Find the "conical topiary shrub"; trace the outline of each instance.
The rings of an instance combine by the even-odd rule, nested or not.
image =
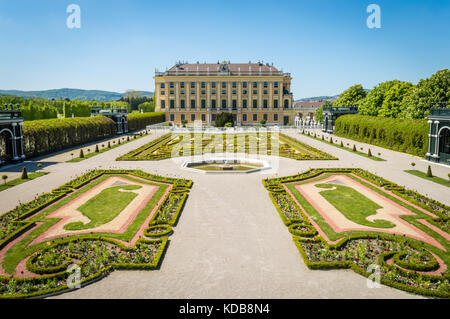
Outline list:
[[[111,144],[109,140],[108,143],[108,148],[111,148]]]
[[[372,155],[370,148],[368,150],[368,156],[371,157]]]
[[[99,147],[100,146],[96,145],[95,152],[98,153],[99,153]]]
[[[127,142],[131,141],[130,140],[130,137],[128,135],[127,137]]]
[[[21,179],[28,179],[28,176],[26,167],[23,167],[22,173],[21,175]]]
[[[433,177],[432,170],[431,171],[431,167],[432,166],[428,165],[427,173],[426,176],[429,177]]]
[[[342,141],[341,140],[340,146],[343,147],[344,147],[344,145]]]
[[[80,149],[79,159],[80,158],[84,158],[84,154],[83,149]]]
[[[355,150],[357,150],[355,145],[353,145],[353,147],[352,151],[355,152],[357,151]]]

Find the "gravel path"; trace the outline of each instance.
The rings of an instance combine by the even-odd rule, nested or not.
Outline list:
[[[278,215],[261,182],[262,178],[294,174],[315,167],[361,167],[395,182],[417,190],[449,205],[448,188],[419,178],[403,172],[411,161],[408,155],[382,150],[382,156],[389,162],[376,162],[295,133],[287,134],[339,157],[340,161],[297,161],[285,158],[270,158],[273,167],[280,167],[277,171],[266,171],[244,175],[209,175],[180,169],[182,158],[159,161],[114,162],[116,157],[136,148],[164,133],[154,134],[132,142],[78,163],[54,163],[45,168],[50,174],[7,190],[0,193],[1,205],[0,214],[16,206],[19,200],[24,202],[32,199],[35,194],[51,190],[73,177],[95,167],[141,169],[148,172],[193,179],[194,184],[174,234],[170,238],[170,244],[159,271],[117,271],[98,282],[78,290],[60,295],[55,298],[421,298],[386,286],[374,290],[367,287],[365,278],[349,270],[314,271],[307,269],[289,233]],[[415,158],[415,162],[419,164],[419,159]]]

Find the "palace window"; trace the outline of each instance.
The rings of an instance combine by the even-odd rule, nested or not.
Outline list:
[[[211,82],[211,86],[212,88],[216,88],[216,82]]]
[[[214,120],[215,122],[216,116],[216,114],[212,114],[211,118],[213,122]]]
[[[234,95],[238,94],[236,92],[236,90],[232,90],[232,94]]]
[[[164,89],[165,87],[165,83],[161,83],[160,86],[161,89]]]
[[[185,94],[185,91],[184,90],[180,90],[180,94],[183,95]]]
[[[173,109],[174,109],[175,105],[175,100],[171,99],[173,100],[170,100],[170,108]]]
[[[184,82],[180,82],[180,88],[184,88],[185,86]]]
[[[257,90],[253,90],[253,95],[257,95],[257,93],[258,95]]]
[[[206,90],[201,90],[201,94],[204,95],[206,94]]]
[[[226,88],[227,87],[227,83],[226,82],[222,82],[222,88]]]
[[[202,89],[206,88],[206,82],[201,82],[201,87]]]
[[[206,108],[206,100],[202,99],[201,102],[201,107],[202,109]]]
[[[224,98],[222,101],[222,109],[225,109],[227,105],[227,102]]]
[[[266,95],[268,94],[268,90],[263,90],[263,94]]]
[[[273,104],[274,108],[278,108],[278,101],[276,98],[273,102]]]
[[[237,100],[233,99],[232,101],[232,105],[233,109],[236,109],[237,107]]]
[[[274,88],[278,88],[278,82],[274,82]]]
[[[164,109],[165,107],[165,100],[161,100],[161,108]]]
[[[196,107],[195,103],[196,105],[195,100],[196,99],[192,99],[191,102],[191,108],[195,108]]]
[[[243,90],[242,93],[244,95],[246,95],[248,93],[247,90]]]
[[[213,89],[211,92],[212,95],[215,95],[216,94],[216,90]]]
[[[185,100],[183,99],[180,100],[181,108],[185,108]]]
[[[247,82],[243,82],[242,84],[242,88],[247,88]]]
[[[286,99],[284,101],[284,108],[288,108],[289,106],[289,101],[290,100]]]
[[[174,121],[175,117],[174,119],[174,114],[170,114],[170,121]]]
[[[195,121],[195,114],[191,114],[191,120],[192,122]]]
[[[258,87],[258,83],[257,82],[253,82],[253,88],[257,88]]]
[[[276,123],[278,120],[278,114],[274,113],[276,114],[273,114],[273,118]]]
[[[161,91],[161,95],[165,95],[165,91]]]
[[[181,114],[181,121],[184,121],[185,119],[185,114]]]
[[[202,122],[205,122],[206,120],[206,115],[205,114],[201,114],[201,118]]]
[[[237,87],[237,83],[236,82],[232,82],[232,87],[235,88]]]
[[[214,110],[216,107],[216,101],[217,100],[213,99],[211,101],[211,106]]]
[[[242,117],[243,122],[246,122],[247,120],[247,114],[243,114]]]
[[[253,108],[257,108],[257,101],[255,98],[253,101]]]
[[[174,90],[170,90],[169,94],[172,95],[174,94]]]
[[[258,118],[257,114],[253,114],[253,121],[257,121],[257,117]]]
[[[220,94],[226,95],[226,90],[222,90],[222,93]]]
[[[196,90],[195,92],[195,90],[191,90],[191,94],[194,95],[195,95]]]
[[[264,82],[263,86],[264,84],[264,88],[268,88],[268,82]]]
[[[195,82],[191,82],[191,88],[195,88]]]
[[[267,114],[263,114],[263,120],[266,121],[268,120],[268,115]]]
[[[170,84],[170,88],[174,88],[174,82],[170,82],[169,86]]]
[[[274,90],[274,94],[277,95],[278,95],[278,90]]]
[[[268,107],[268,100],[264,99],[266,100],[263,100],[263,107],[266,108]]]
[[[245,99],[243,100],[242,101],[242,106],[243,108],[247,108],[247,100]]]

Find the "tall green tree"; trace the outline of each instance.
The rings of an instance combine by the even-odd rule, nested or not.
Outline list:
[[[363,88],[361,84],[357,84],[352,86],[343,92],[338,98],[334,104],[334,106],[347,106],[351,104],[359,104],[361,100],[365,98],[367,94],[367,93]]]
[[[427,116],[432,103],[442,102],[441,107],[450,107],[449,103],[450,97],[450,69],[443,69],[438,71],[429,78],[427,79],[421,79],[419,82],[403,100],[399,117],[404,118],[420,119]]]
[[[401,110],[401,104],[405,96],[407,96],[414,86],[408,82],[398,82],[393,85],[386,93],[381,107],[379,110],[378,116],[383,117],[387,117],[396,118]]]
[[[386,94],[390,89],[390,88],[401,81],[397,80],[391,80],[393,81],[388,81],[380,83],[373,88],[367,95],[364,99],[360,101],[358,110],[360,115],[378,116],[378,113],[382,106]]]

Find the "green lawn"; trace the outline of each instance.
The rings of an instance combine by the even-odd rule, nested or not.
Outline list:
[[[377,209],[383,208],[362,194],[352,188],[343,185],[327,184],[317,184],[316,187],[331,190],[325,190],[320,192],[321,195],[348,219],[361,225],[379,228],[391,228],[396,226],[392,222],[385,220],[381,220],[377,219],[372,222],[367,220],[366,218],[377,213]]]
[[[315,137],[308,134],[302,133],[298,133],[304,135],[322,142],[336,147],[356,154],[373,160],[376,161],[386,161],[385,159],[375,156],[372,153],[372,157],[367,154],[357,150],[355,151],[351,148],[345,146],[341,146],[340,144],[331,143],[331,142],[324,139],[323,141],[321,138],[319,138]]]
[[[450,180],[448,179],[444,179],[440,177],[435,176],[431,177],[428,177],[426,173],[416,170],[405,170],[405,172],[427,180],[449,187],[450,187]]]
[[[33,173],[29,173],[27,179],[23,179],[19,178],[15,179],[1,185],[0,186],[0,191],[2,191],[15,186],[26,182],[37,178],[42,176],[45,175],[50,174],[47,172],[35,172]]]
[[[99,194],[89,200],[77,209],[90,219],[90,222],[86,224],[79,222],[68,224],[64,227],[67,230],[77,230],[94,228],[107,223],[112,220],[122,212],[137,195],[137,194],[131,191],[142,187],[138,185],[123,185],[105,189]]]

